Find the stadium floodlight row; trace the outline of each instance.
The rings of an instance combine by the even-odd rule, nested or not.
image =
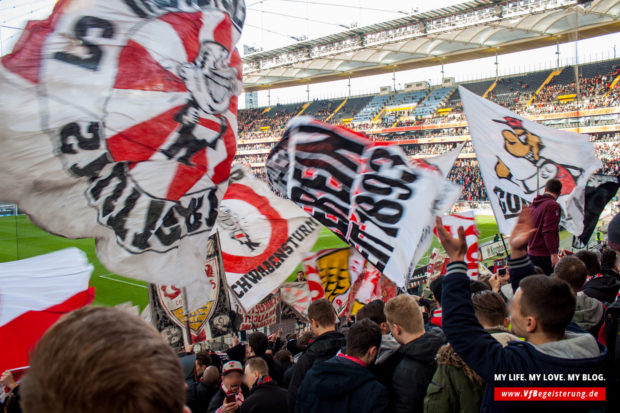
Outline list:
[[[350,29],[342,32],[276,49],[252,53],[243,57],[244,87],[245,92],[298,85],[300,81],[311,83],[390,72],[437,65],[438,60],[449,63],[536,48],[575,40],[574,33],[578,32],[581,39],[620,31],[617,23],[620,1],[616,0],[583,1],[579,0],[476,0],[408,16],[365,27]]]

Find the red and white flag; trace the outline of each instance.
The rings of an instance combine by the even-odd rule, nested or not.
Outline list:
[[[93,267],[88,261],[86,255],[76,247],[27,259],[0,264],[0,349],[0,371],[23,368],[28,365],[28,355],[42,335],[64,314],[91,303],[94,297],[94,288],[88,286]]]
[[[321,228],[319,223],[292,202],[281,198],[274,194],[265,183],[256,178],[248,169],[236,165],[231,172],[229,186],[220,206],[216,226],[220,238],[223,260],[228,286],[239,304],[248,311],[280,286],[291,274],[303,258],[312,248],[319,236]]]
[[[476,225],[474,211],[470,210],[457,215],[451,215],[442,217],[442,220],[445,227],[453,236],[458,236],[458,229],[461,225],[464,229],[466,237],[467,251],[465,258],[468,268],[467,274],[472,279],[477,279],[479,274],[480,252],[479,253],[478,242],[480,233]],[[437,235],[437,231],[434,227],[434,234]]]
[[[238,95],[241,90],[241,58],[234,46],[241,35],[245,11],[244,2],[164,2],[152,0],[59,0],[48,20],[29,22],[11,53],[0,59],[0,96],[11,96],[11,105],[0,105],[0,176],[0,192],[4,201],[15,202],[45,230],[70,238],[95,237],[98,258],[111,272],[159,284],[187,287],[190,311],[201,307],[210,287],[204,275],[205,250],[228,179],[236,148]]]

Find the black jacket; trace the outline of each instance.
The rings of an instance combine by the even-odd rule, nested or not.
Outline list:
[[[367,368],[345,358],[336,356],[328,360],[317,362],[307,373],[299,389],[296,411],[298,413],[378,413],[387,412],[389,408],[389,397],[387,389],[383,386]]]
[[[287,391],[281,388],[274,382],[269,382],[254,386],[251,390],[249,397],[245,400],[240,409],[240,413],[287,413],[288,409],[287,404]]]
[[[309,346],[306,351],[298,360],[294,367],[288,389],[288,401],[289,411],[294,412],[297,393],[298,388],[307,372],[313,365],[317,361],[321,361],[326,360],[336,355],[342,348],[346,346],[346,340],[343,334],[333,331],[323,334],[315,339]]]
[[[403,346],[391,357],[399,359],[393,372],[390,387],[390,397],[394,405],[395,413],[416,412],[423,412],[423,404],[427,388],[436,370],[436,364],[435,357],[439,349],[447,341],[441,329],[435,328],[428,331],[420,337]]]
[[[583,292],[590,297],[594,298],[602,302],[606,305],[615,301],[617,293],[620,289],[620,282],[614,272],[609,270],[604,270],[601,277],[595,278],[592,279],[585,284],[583,288]]]
[[[186,395],[186,405],[191,409],[192,413],[206,413],[211,400],[220,387],[217,385],[209,387],[205,386],[202,382],[195,382],[192,376],[191,378],[186,379],[187,388]]]
[[[283,371],[280,365],[275,361],[271,355],[267,354],[261,355],[256,357],[262,358],[267,364],[269,371],[269,375],[278,385],[282,381]]]

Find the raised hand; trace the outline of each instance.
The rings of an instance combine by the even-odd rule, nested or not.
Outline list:
[[[511,259],[523,258],[527,253],[527,247],[529,241],[536,230],[534,226],[531,211],[529,208],[524,208],[519,215],[518,220],[512,232],[510,240],[511,254]]]
[[[464,261],[467,250],[466,238],[464,229],[461,225],[458,229],[458,238],[454,238],[448,230],[444,227],[440,217],[436,217],[436,222],[437,234],[439,239],[451,262]]]

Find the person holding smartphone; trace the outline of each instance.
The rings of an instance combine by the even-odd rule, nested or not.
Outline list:
[[[238,411],[244,401],[245,397],[242,387],[244,377],[242,364],[238,361],[230,361],[225,363],[222,369],[222,381],[220,389],[213,397],[206,412],[211,413],[233,413]]]

